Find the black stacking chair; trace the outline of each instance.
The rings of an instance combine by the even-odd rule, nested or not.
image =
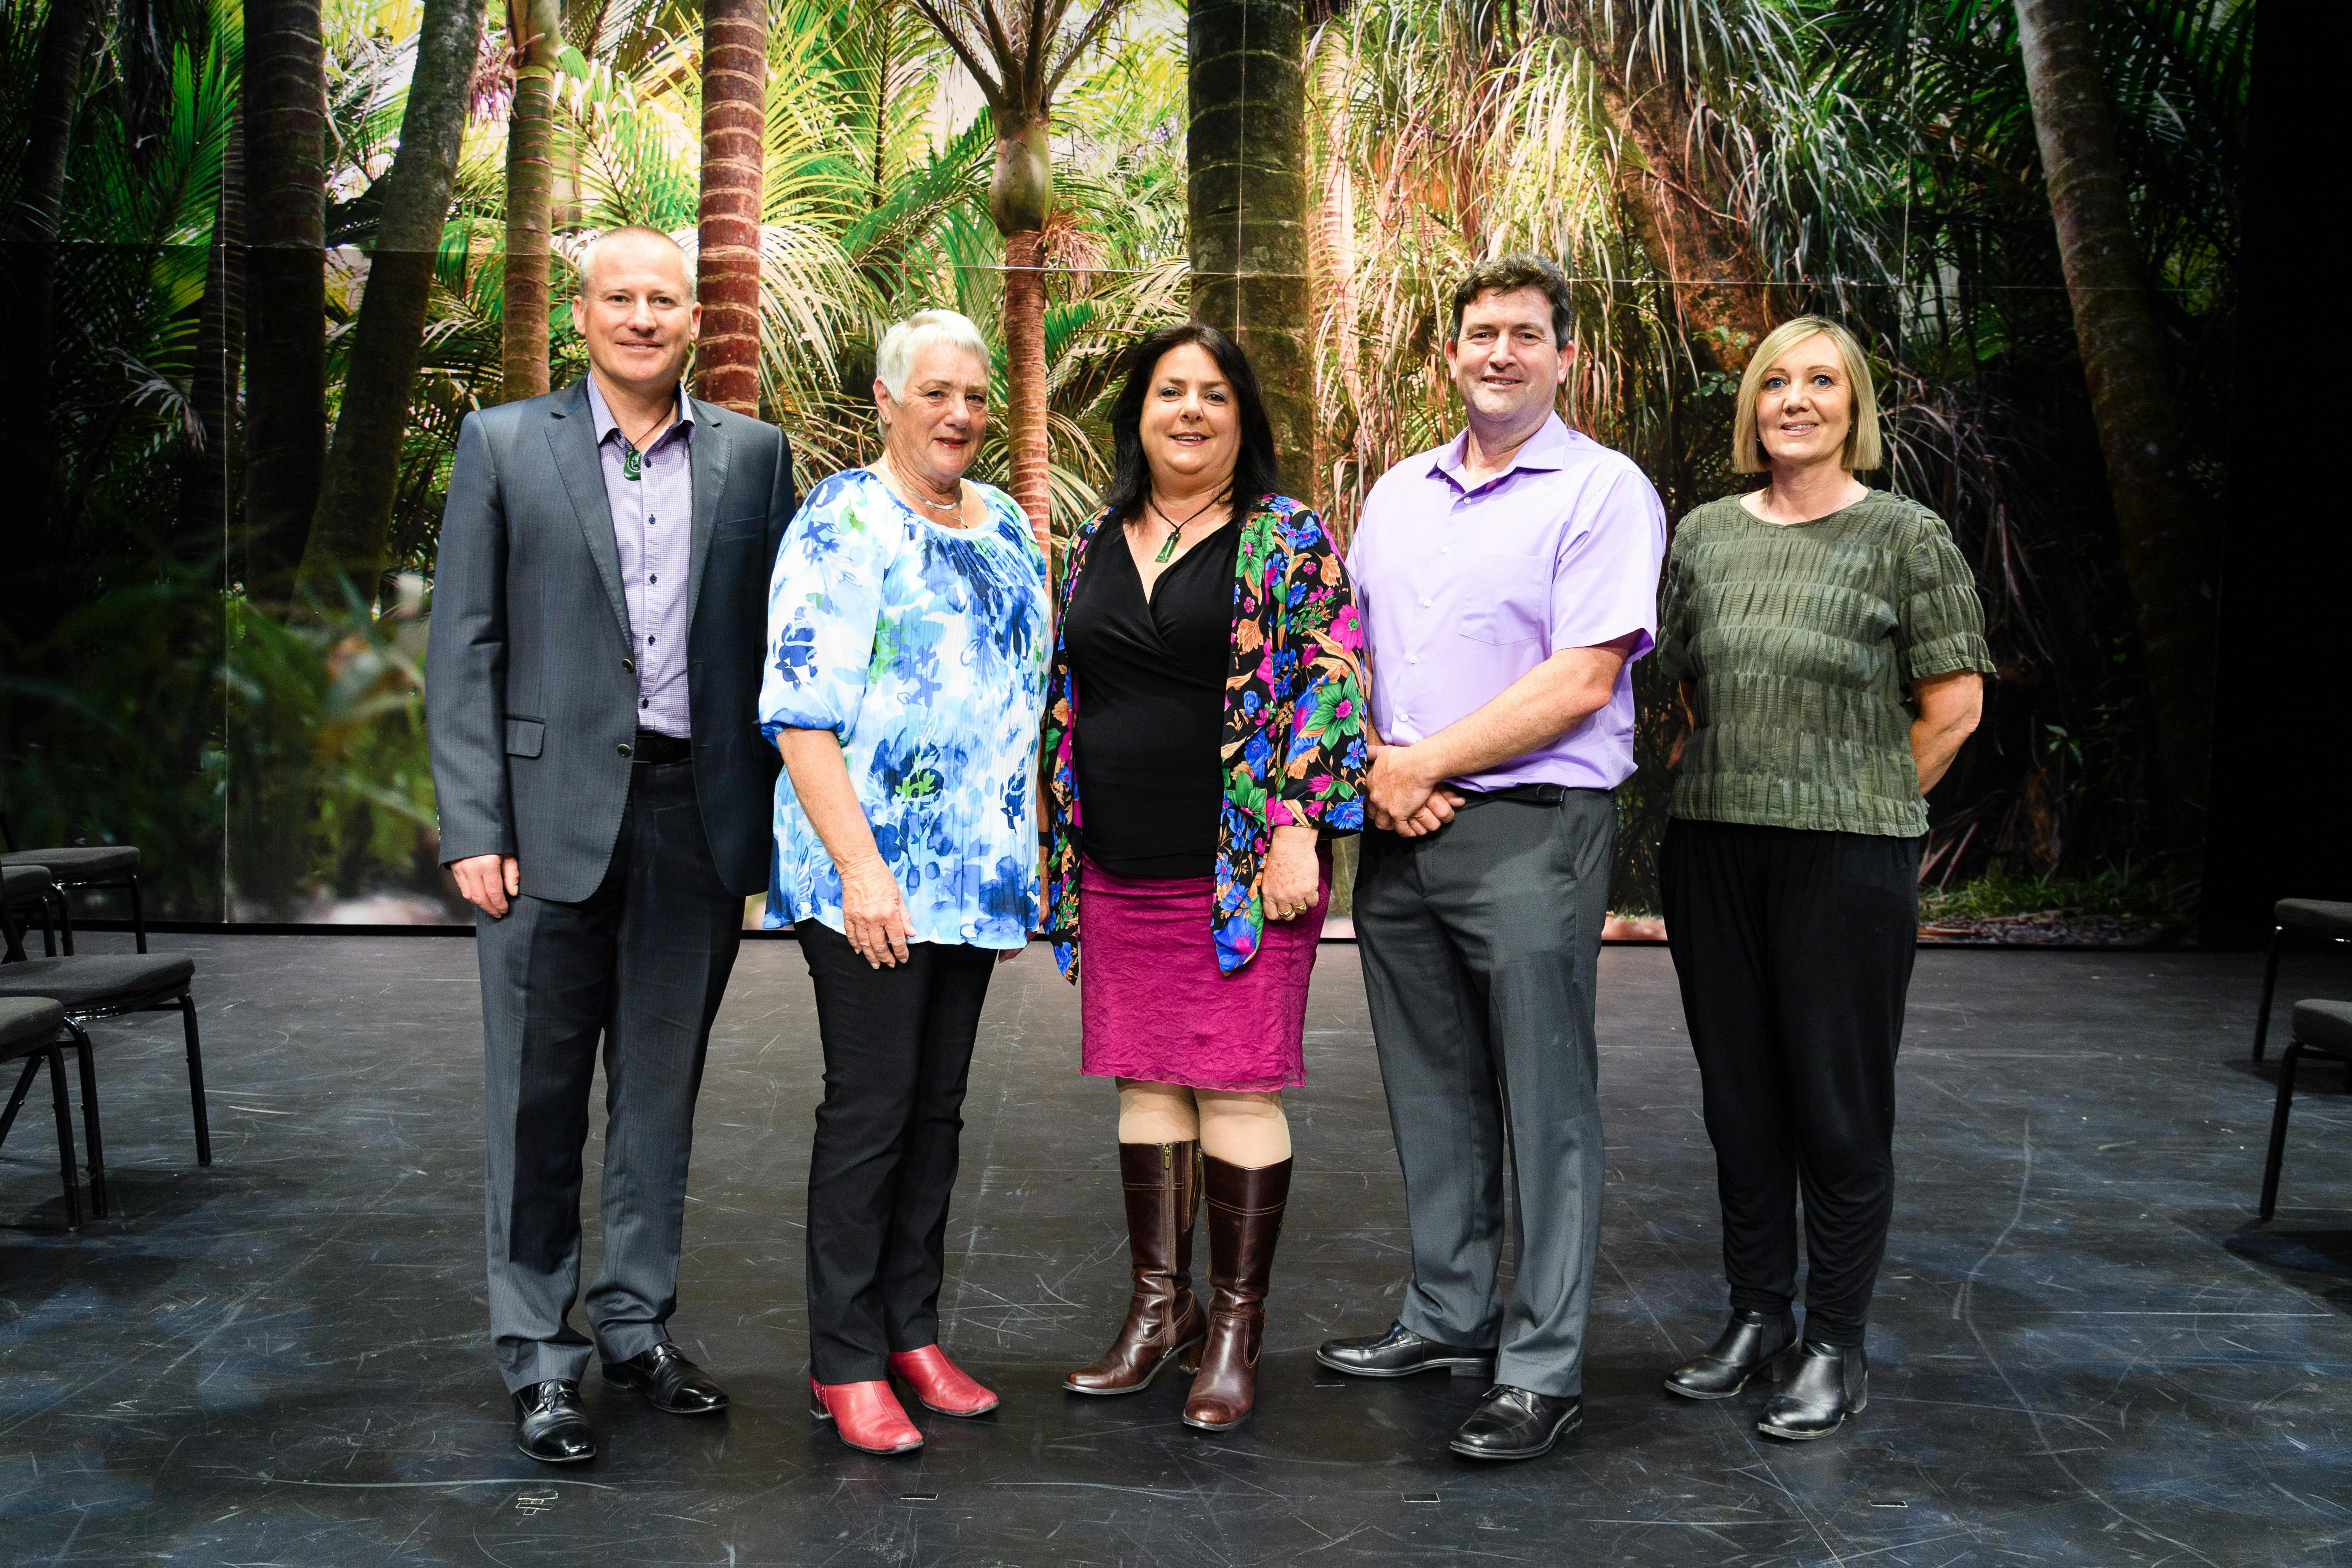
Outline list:
[[[48,869],[38,865],[0,865],[0,905],[19,921],[37,912],[43,931],[45,954],[56,955],[58,921],[53,919],[53,899],[61,910],[64,897],[55,888]],[[25,956],[18,937],[8,939],[19,944],[7,949],[6,959],[13,960]]]
[[[21,1058],[26,1061],[25,1073],[0,1121],[0,1143],[4,1142],[33,1077],[45,1062],[48,1066],[57,1124],[61,1173],[68,1229],[79,1230],[81,1217],[76,1161],[61,1045],[66,1026],[62,1008],[52,1001],[26,998],[0,998],[0,1065]]]
[[[139,880],[141,855],[137,847],[110,845],[58,847],[17,850],[4,814],[0,814],[0,867],[29,865],[47,868],[59,895],[65,954],[74,954],[69,907],[62,894],[76,890],[124,890],[128,893],[137,952],[146,954],[148,948]]]
[[[144,1011],[179,1011],[183,1019],[195,1143],[200,1165],[212,1163],[198,1025],[190,988],[194,969],[193,960],[182,955],[55,956],[0,963],[0,998],[47,998],[61,1005],[68,1025],[77,1029],[94,1021]],[[20,931],[13,916],[3,916],[10,946],[21,952]],[[85,1104],[94,1105],[94,1075],[85,1075]]]
[[[2261,1196],[2260,1219],[2266,1221],[2273,1216],[2282,1167],[2287,1123],[2299,1059],[2309,1052],[2352,1063],[2352,1001],[2308,1000],[2296,1003],[2293,1010],[2291,1039],[2282,1055],[2276,1101]]]
[[[2274,907],[2274,928],[2270,945],[2252,1058],[2258,1062],[2263,1059],[2281,949],[2288,933],[2341,943],[2352,940],[2352,902],[2292,899],[2279,900]]]

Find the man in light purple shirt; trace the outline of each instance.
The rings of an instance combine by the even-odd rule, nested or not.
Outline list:
[[[1358,1376],[1398,1376],[1442,1367],[1494,1383],[1449,1447],[1472,1458],[1533,1458],[1580,1423],[1581,1375],[1602,1181],[1593,989],[1614,845],[1614,788],[1633,772],[1631,662],[1652,648],[1666,521],[1654,489],[1631,460],[1566,427],[1554,407],[1573,357],[1569,283],[1551,262],[1521,255],[1483,263],[1457,288],[1446,358],[1468,415],[1463,436],[1392,468],[1369,497],[1348,562],[1370,649],[1375,752],[1353,919],[1405,1189],[1414,1268],[1402,1311],[1385,1334],[1327,1342],[1318,1359]],[[1507,1303],[1496,1292],[1507,1169],[1515,1174],[1520,1228],[1517,1279]]]
[[[613,413],[593,372],[586,379],[588,400],[616,543],[624,596],[635,652],[638,727],[681,740],[690,739],[687,665],[688,595],[693,500],[689,445],[694,426],[692,403],[677,389],[670,417],[649,440],[641,426],[635,441]]]

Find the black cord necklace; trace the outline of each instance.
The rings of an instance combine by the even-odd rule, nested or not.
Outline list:
[[[1164,563],[1171,560],[1180,542],[1182,530],[1195,521],[1227,501],[1229,492],[1220,492],[1212,500],[1181,521],[1171,519],[1154,496],[1148,498],[1147,503],[1171,530],[1153,559],[1155,564]]]

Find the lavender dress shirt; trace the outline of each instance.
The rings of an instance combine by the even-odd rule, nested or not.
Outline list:
[[[693,503],[689,446],[693,429],[692,404],[680,390],[678,418],[640,454],[641,478],[630,479],[623,468],[627,441],[592,375],[588,395],[613,524],[636,668],[639,727],[682,739],[690,738],[688,664],[688,579],[691,551]]]
[[[1555,742],[1492,770],[1447,781],[1481,792],[1538,783],[1583,788],[1612,789],[1633,773],[1631,664],[1654,647],[1658,576],[1667,538],[1664,509],[1650,482],[1629,458],[1570,429],[1555,414],[1520,449],[1506,471],[1473,487],[1463,469],[1467,435],[1399,464],[1381,479],[1366,501],[1348,560],[1371,658],[1371,711],[1381,737],[1392,743],[1417,742],[1473,712],[1558,650],[1604,644],[1633,633],[1636,641],[1609,701]]]

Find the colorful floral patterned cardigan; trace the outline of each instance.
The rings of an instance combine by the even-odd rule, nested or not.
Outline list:
[[[1369,765],[1360,623],[1339,547],[1318,515],[1297,500],[1267,495],[1244,521],[1234,580],[1232,662],[1226,689],[1222,751],[1225,778],[1211,928],[1222,972],[1234,973],[1254,957],[1265,925],[1258,882],[1275,826],[1311,824],[1328,836],[1362,830],[1362,792]],[[1065,556],[1044,724],[1047,928],[1062,973],[1075,982],[1080,925],[1078,821],[1072,740],[1077,697],[1062,630],[1079,568],[1105,518],[1099,515],[1081,527]]]

